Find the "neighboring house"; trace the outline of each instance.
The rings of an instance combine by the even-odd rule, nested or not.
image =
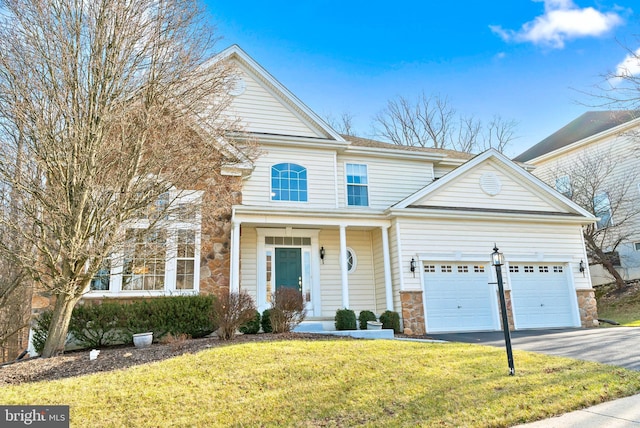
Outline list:
[[[250,170],[229,170],[229,179],[241,180],[241,201],[231,206],[231,216],[213,224],[194,225],[183,239],[190,249],[162,266],[165,277],[175,274],[176,264],[185,259],[194,273],[192,292],[248,291],[261,311],[270,306],[273,293],[280,287],[292,287],[301,291],[308,310],[308,319],[331,325],[337,309],[371,310],[378,314],[388,310],[400,312],[406,333],[420,334],[429,332],[493,330],[501,329],[495,272],[489,261],[495,243],[504,254],[507,263],[503,268],[512,328],[594,326],[597,316],[590,278],[580,272],[580,262],[586,259],[580,228],[595,221],[593,216],[493,149],[476,156],[447,150],[399,146],[338,134],[239,47],[231,46],[216,58],[235,62],[239,78],[231,93],[234,97],[228,115],[241,119],[249,139],[259,144],[261,152]],[[93,291],[95,297],[142,295],[121,285],[126,283],[121,267],[109,273],[113,291]],[[156,294],[177,292],[178,277],[164,280],[167,287]],[[174,235],[175,243],[180,246],[180,235]]]
[[[535,166],[533,173],[558,191],[575,199],[582,197],[582,205],[591,204],[591,211],[599,218],[596,227],[620,226],[611,230],[605,240],[604,251],[610,254],[616,269],[624,279],[640,279],[640,199],[640,147],[637,141],[640,119],[637,111],[592,111],[584,114],[517,157],[513,161],[524,162]],[[590,271],[592,282],[596,285],[611,282],[613,278],[599,265],[592,265]],[[581,186],[583,195],[576,195],[576,188]],[[616,241],[620,241],[614,252],[612,247]],[[587,190],[581,183],[587,181]]]

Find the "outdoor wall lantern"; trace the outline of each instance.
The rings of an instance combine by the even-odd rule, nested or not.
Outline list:
[[[322,263],[323,264],[324,264],[325,252],[325,250],[323,246],[322,246],[320,250],[320,256]]]
[[[415,278],[416,262],[414,258],[412,258],[410,262],[410,270],[413,274],[414,279]]]
[[[504,289],[502,274],[502,266],[504,263],[504,257],[497,247],[498,246],[494,243],[493,253],[491,255],[492,264],[495,267],[498,287],[501,308],[502,324],[509,367],[509,375],[513,376],[515,373],[514,363],[509,328],[507,310]]]
[[[585,272],[586,268],[585,270],[585,265],[583,260],[581,260],[579,264],[579,271],[584,274],[582,275],[585,276],[584,272]]]

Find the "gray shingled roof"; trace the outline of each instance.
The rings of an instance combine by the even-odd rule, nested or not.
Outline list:
[[[446,149],[424,147],[414,146],[398,145],[365,138],[342,134],[342,136],[354,146],[388,149],[401,150],[416,152],[435,153],[442,154],[450,158],[465,160],[472,159],[475,155],[469,153]]]
[[[627,122],[640,117],[640,111],[626,110],[619,111],[591,111],[585,113],[556,132],[516,157],[513,160],[517,162],[526,162],[586,138],[610,129]]]

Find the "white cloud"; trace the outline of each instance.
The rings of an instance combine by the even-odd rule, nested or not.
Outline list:
[[[611,12],[602,13],[592,7],[580,8],[575,5],[572,0],[544,0],[544,14],[523,25],[520,30],[514,30],[504,29],[500,26],[490,26],[491,30],[506,41],[525,42],[549,46],[553,48],[563,48],[566,40],[584,37],[601,36],[623,22],[618,14]]]
[[[616,71],[611,79],[609,79],[610,83],[615,86],[619,83],[624,79],[636,76],[640,76],[640,47],[633,52],[634,53],[629,53],[616,67]]]

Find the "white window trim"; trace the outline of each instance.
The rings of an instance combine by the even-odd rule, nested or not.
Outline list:
[[[348,269],[348,273],[352,273],[356,271],[357,267],[357,257],[356,253],[351,247],[347,247],[347,253],[350,253],[352,256],[352,264],[351,269]]]
[[[351,208],[369,208],[371,205],[371,201],[369,189],[371,184],[370,182],[369,165],[365,163],[353,162],[345,161],[343,166],[344,176],[344,189],[345,203],[346,207]],[[361,165],[365,167],[366,171],[367,185],[353,184],[351,185],[366,187],[367,195],[367,205],[349,205],[348,188],[349,187],[348,178],[347,165]]]
[[[608,227],[616,225],[615,224],[613,217],[613,213],[611,207],[611,201],[609,195],[609,193],[605,191],[598,191],[594,196],[594,206],[595,204],[595,199],[598,195],[602,195],[603,194],[606,196],[608,203],[609,220],[607,225],[604,227]],[[594,208],[594,216],[599,217],[597,212],[595,212],[595,205]],[[604,226],[599,226],[597,222],[596,226],[598,230]]]
[[[284,161],[271,164],[268,168],[269,172],[269,202],[274,203],[281,204],[279,203],[288,204],[294,203],[297,204],[308,204],[310,199],[309,190],[309,169],[305,166],[298,163],[289,161],[285,162]],[[272,170],[275,165],[286,164],[291,164],[303,167],[307,174],[306,183],[306,190],[307,198],[305,201],[283,200],[277,200],[273,199],[274,195],[273,186],[272,187],[273,181]]]
[[[124,259],[124,253],[115,253],[111,255],[110,260],[111,270],[109,284],[110,290],[91,290],[84,294],[83,298],[130,297],[154,297],[176,295],[194,295],[199,294],[200,276],[201,232],[202,215],[198,209],[193,221],[185,222],[180,222],[170,219],[159,222],[158,227],[166,231],[167,235],[165,266],[165,284],[163,290],[122,290]],[[194,289],[176,289],[177,253],[177,230],[193,230],[195,235],[194,264]],[[184,191],[180,193],[173,191],[170,200],[177,204],[198,203],[203,195],[203,191]],[[124,227],[127,229],[143,229],[149,227],[149,221],[146,219],[132,222]]]

